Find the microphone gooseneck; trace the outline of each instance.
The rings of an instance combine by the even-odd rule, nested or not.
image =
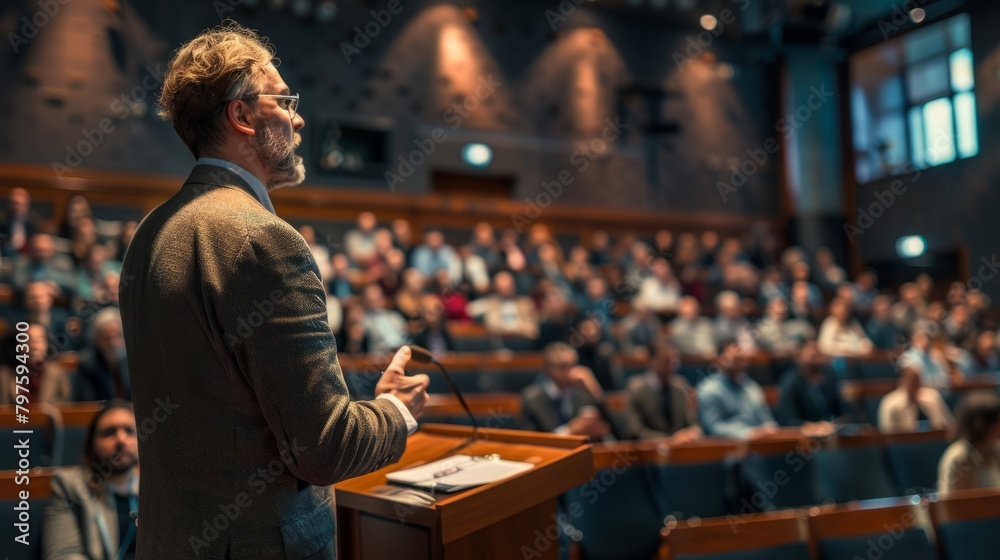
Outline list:
[[[433,355],[429,350],[420,346],[409,344],[411,351],[411,360],[418,363],[425,364],[432,364],[438,367],[441,371],[447,383],[468,416],[472,425],[472,434],[469,442],[460,447],[464,447],[476,440],[479,426],[477,421],[461,392],[455,384],[446,369]]]

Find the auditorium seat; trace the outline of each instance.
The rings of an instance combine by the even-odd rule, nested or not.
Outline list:
[[[595,476],[590,482],[563,494],[562,506],[568,520],[577,533],[571,533],[571,538],[578,541],[579,556],[583,560],[651,560],[660,546],[659,530],[663,527],[663,515],[655,500],[658,480],[650,467],[639,454],[633,452],[617,453],[614,446],[594,448]]]
[[[888,473],[883,456],[881,435],[876,433],[837,436],[815,454],[812,462],[815,463],[817,487],[817,496],[830,497],[839,503],[855,500],[863,500],[893,496],[897,493],[895,485]]]
[[[30,466],[49,466],[62,464],[61,454],[64,431],[59,411],[56,407],[39,403],[29,405],[28,421],[24,423],[18,422],[18,413],[13,405],[0,406],[0,448],[9,451],[0,455],[0,470],[17,469],[19,459],[14,450],[19,441],[27,439],[30,450]],[[13,430],[32,430],[31,434],[15,434]]]
[[[821,502],[815,492],[815,470],[813,456],[821,445],[817,440],[797,439],[755,441],[748,443],[748,451],[759,458],[759,463],[764,469],[756,483],[756,490],[766,496],[775,507],[782,508],[803,507]]]
[[[857,378],[863,380],[882,380],[887,379],[892,380],[896,380],[899,376],[894,364],[886,358],[881,358],[870,360],[859,360],[856,366]]]
[[[997,556],[997,546],[996,537],[1000,532],[1000,489],[976,489],[953,492],[938,496],[929,503],[931,517],[934,523],[938,540],[938,546],[942,560],[994,560]]]
[[[669,560],[811,560],[808,544],[808,525],[802,511],[779,511],[739,516],[730,516],[692,522],[683,521],[664,531],[663,543]]]
[[[739,445],[734,441],[709,439],[662,449],[662,457],[653,468],[659,479],[661,508],[667,514],[680,518],[721,516],[729,513],[731,497],[726,493],[731,483]]]
[[[897,494],[902,495],[932,491],[937,485],[937,468],[941,457],[949,444],[944,431],[928,431],[922,432],[891,434],[884,436],[885,442],[884,448],[897,488]]]
[[[937,556],[930,542],[922,521],[924,517],[921,507],[910,499],[892,499],[853,504],[816,512],[809,518],[810,534],[816,545],[819,560],[844,560],[858,558],[885,560],[936,560]],[[855,476],[865,471],[856,471]]]

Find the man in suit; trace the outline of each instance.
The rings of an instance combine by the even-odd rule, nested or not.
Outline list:
[[[82,465],[58,469],[52,479],[52,498],[46,509],[42,538],[42,560],[69,558],[93,560],[132,560],[136,557],[135,526],[133,519],[138,506],[139,474],[137,448],[137,427],[131,404],[125,401],[110,401],[93,418],[85,436]]]
[[[831,424],[847,412],[840,393],[839,383],[835,377],[824,372],[823,366],[829,361],[819,352],[817,342],[808,342],[800,349],[796,366],[785,373],[781,381],[781,396],[776,412],[777,419],[784,426],[800,426],[804,433],[818,435],[827,434],[835,427]]]
[[[0,232],[3,249],[3,256],[12,257],[16,254],[26,252],[31,236],[37,232],[39,219],[31,210],[31,202],[29,193],[26,189],[18,187],[11,190],[7,209],[0,213]]]
[[[565,343],[553,342],[544,349],[544,366],[543,377],[540,381],[525,388],[522,392],[522,424],[525,429],[562,434],[583,435],[599,441],[611,433],[611,427],[598,410],[599,403],[603,396],[603,392],[590,370],[579,365],[576,351]]]
[[[675,372],[679,359],[676,349],[666,341],[660,340],[654,344],[648,370],[642,374],[633,376],[628,380],[629,428],[630,436],[640,439],[670,438],[672,443],[685,443],[701,437],[701,432],[694,404],[693,391],[684,378],[679,376]]]
[[[198,161],[180,191],[145,218],[134,235],[123,264],[120,297],[136,418],[141,426],[156,425],[138,444],[143,466],[137,552],[142,559],[334,558],[335,508],[331,484],[379,469],[399,460],[426,400],[427,376],[404,376],[410,348],[400,348],[375,387],[376,400],[352,402],[336,354],[336,344],[328,323],[324,289],[311,250],[296,229],[275,215],[268,190],[301,184],[305,174],[302,158],[295,154],[304,120],[297,112],[298,103],[273,64],[274,49],[251,30],[232,24],[204,32],[173,54],[158,104]],[[156,412],[168,407],[169,416]]]

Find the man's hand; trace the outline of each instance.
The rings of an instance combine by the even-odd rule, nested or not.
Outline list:
[[[571,420],[567,424],[571,435],[583,435],[595,440],[601,439],[610,432],[610,428],[606,422],[602,419],[598,411],[593,407],[582,407],[577,415]]]
[[[375,388],[375,396],[385,393],[391,394],[398,398],[408,409],[414,418],[419,418],[428,399],[426,389],[429,383],[429,376],[422,374],[407,377],[404,370],[411,357],[411,349],[407,346],[402,346],[396,353],[382,375]]]

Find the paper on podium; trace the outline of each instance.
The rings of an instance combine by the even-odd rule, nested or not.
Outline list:
[[[443,492],[454,492],[502,480],[531,469],[534,464],[522,462],[504,460],[497,458],[475,457],[464,455],[456,455],[451,457],[416,467],[387,474],[386,478],[392,482]]]

